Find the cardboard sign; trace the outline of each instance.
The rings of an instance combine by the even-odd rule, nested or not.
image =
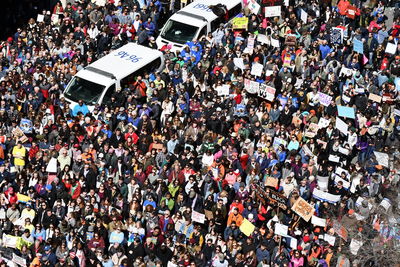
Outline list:
[[[275,225],[275,229],[274,234],[279,235],[285,237],[288,235],[288,226],[283,224],[277,223]]]
[[[265,7],[265,17],[280,17],[281,15],[281,6],[268,6],[270,7]]]
[[[314,207],[310,205],[307,201],[300,197],[299,197],[292,207],[292,209],[293,211],[307,222],[310,220],[315,211]]]
[[[321,92],[318,92],[318,95],[319,101],[322,105],[327,107],[331,104],[332,96],[330,96]]]
[[[275,136],[273,143],[273,147],[276,151],[280,145],[283,145],[285,148],[287,145],[287,141],[283,139],[276,137]]]
[[[260,84],[258,92],[258,96],[262,98],[272,102],[275,98],[276,89],[270,86],[268,86],[264,84]]]
[[[57,159],[55,158],[51,158],[46,168],[46,172],[52,173],[56,173],[57,171]]]
[[[191,215],[192,221],[197,222],[203,224],[204,224],[205,220],[205,214],[200,213],[193,210],[192,211],[192,217]]]
[[[243,29],[247,30],[248,24],[248,18],[246,17],[235,17],[232,21],[232,29],[236,30]]]
[[[314,123],[310,123],[305,133],[305,136],[311,138],[313,138],[317,133],[319,129],[319,128],[318,124]]]
[[[370,92],[368,99],[373,101],[379,103],[382,101],[382,97],[378,95],[371,93]]]
[[[221,86],[219,86],[216,88],[218,96],[228,96],[230,92],[230,85],[225,84]]]
[[[277,178],[271,177],[267,177],[265,182],[265,186],[271,187],[273,188],[277,188],[278,186],[279,180]]]
[[[242,222],[242,223],[239,228],[241,232],[245,234],[246,236],[250,236],[253,232],[255,228],[254,224],[251,223],[251,222],[244,218]]]

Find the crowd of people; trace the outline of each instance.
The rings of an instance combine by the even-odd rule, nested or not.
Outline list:
[[[364,266],[398,266],[400,231],[399,191],[400,85],[400,21],[398,1],[331,0],[305,1],[245,0],[239,17],[248,19],[248,26],[239,29],[231,23],[222,24],[216,31],[189,42],[182,51],[173,51],[169,45],[157,47],[155,39],[167,17],[188,1],[134,0],[107,0],[103,6],[97,1],[80,0],[56,5],[52,11],[44,11],[0,44],[0,266],[60,267],[119,266],[229,266],[276,267],[324,266],[335,267]],[[166,69],[156,73],[146,73],[128,87],[114,93],[109,104],[96,106],[92,112],[83,98],[77,106],[70,106],[62,94],[72,76],[90,63],[129,42],[133,42],[163,51]],[[281,6],[280,16],[266,17],[265,9],[271,6]],[[262,68],[260,76],[254,68],[260,64]]]

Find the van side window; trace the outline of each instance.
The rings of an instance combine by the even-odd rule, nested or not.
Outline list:
[[[115,92],[116,86],[115,88],[115,83],[109,87],[106,93],[103,98],[102,103],[103,105],[107,105],[111,103],[111,98],[114,92]]]
[[[206,37],[207,35],[207,26],[208,25],[204,26],[202,30],[200,31],[199,35],[199,39],[204,36]]]
[[[158,58],[154,60],[135,72],[132,73],[126,77],[121,80],[121,87],[123,91],[125,88],[129,88],[129,86],[135,82],[135,80],[138,76],[142,76],[143,77],[145,73],[149,73],[157,71],[161,64],[161,58],[158,57]]]

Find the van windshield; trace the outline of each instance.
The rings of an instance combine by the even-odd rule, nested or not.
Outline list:
[[[105,86],[77,77],[74,77],[70,85],[65,93],[65,96],[71,100],[77,102],[82,99],[85,103],[93,104],[91,103],[97,103],[97,102],[101,96],[103,91],[105,88]]]
[[[189,41],[192,41],[196,34],[199,28],[195,26],[190,25],[176,21],[172,20],[169,20],[166,25],[161,35],[161,37],[162,37],[166,39],[177,43],[184,44]]]

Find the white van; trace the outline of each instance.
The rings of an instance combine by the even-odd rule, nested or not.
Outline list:
[[[156,40],[157,46],[160,48],[166,45],[172,45],[171,51],[175,52],[177,50],[182,50],[186,43],[215,31],[221,23],[225,24],[240,13],[242,9],[242,0],[198,0],[200,1],[195,1],[180,10],[170,17],[161,30],[159,35]],[[226,6],[228,10],[228,20],[225,16],[221,17],[216,16],[209,7],[211,5],[216,5],[221,4]]]
[[[122,47],[97,60],[77,73],[68,84],[64,92],[64,96],[67,101],[71,103],[71,109],[77,104],[79,100],[83,100],[91,112],[96,104],[106,104],[110,102],[112,94],[119,88],[125,88],[134,81],[137,76],[141,75],[145,72],[162,71],[164,67],[164,60],[162,52],[146,47],[132,43],[128,43]]]

